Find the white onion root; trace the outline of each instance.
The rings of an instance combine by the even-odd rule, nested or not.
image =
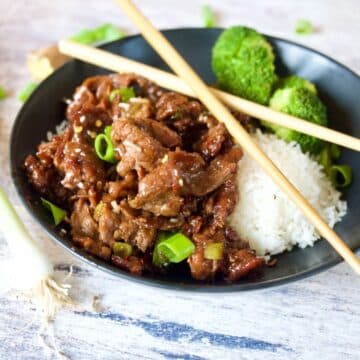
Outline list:
[[[11,284],[14,290],[23,290],[26,294],[29,289],[31,295],[39,300],[43,311],[45,322],[51,321],[60,308],[73,304],[69,293],[71,286],[65,282],[64,284],[58,284],[54,278],[53,266],[44,252],[31,237],[11,204],[2,188],[0,186],[0,231],[4,234],[10,249],[14,257],[15,262],[13,267],[16,271],[15,281]]]

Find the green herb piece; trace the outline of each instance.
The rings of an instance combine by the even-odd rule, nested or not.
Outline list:
[[[352,168],[348,165],[332,165],[330,169],[330,178],[335,187],[340,188],[346,187],[350,185],[352,181]]]
[[[332,161],[331,157],[330,148],[329,144],[326,144],[326,145],[321,151],[319,155],[318,161],[324,168],[325,173],[329,176],[329,172],[332,165]]]
[[[111,136],[112,126],[108,125],[110,126],[106,126],[104,130],[104,134],[108,137],[109,140],[111,140]]]
[[[126,34],[112,24],[105,24],[93,29],[83,29],[78,33],[71,37],[71,39],[80,43],[89,45],[102,43],[109,42],[122,38]]]
[[[132,246],[129,244],[121,242],[115,242],[113,246],[113,249],[114,255],[124,258],[125,258],[129,257],[132,253]]]
[[[201,9],[203,21],[203,25],[208,28],[211,28],[216,26],[216,21],[214,13],[208,5],[203,5]]]
[[[160,233],[156,244],[154,249],[153,258],[153,263],[158,266],[162,266],[168,263],[178,263],[188,258],[195,250],[195,246],[191,240],[181,233],[179,232],[170,235],[167,233]]]
[[[2,100],[7,97],[6,91],[1,85],[0,87],[0,100]]]
[[[61,222],[62,222],[65,217],[66,217],[67,213],[65,210],[60,208],[54,204],[47,200],[43,198],[41,198],[41,201],[44,207],[51,212],[55,225],[57,225]]]
[[[335,144],[330,144],[330,150],[331,158],[336,160],[340,158],[341,152],[340,148]]]
[[[205,259],[212,260],[221,260],[223,257],[223,243],[219,243],[221,242],[217,243],[211,243],[207,244],[204,250],[204,255]]]
[[[124,87],[126,88],[121,88],[112,90],[110,93],[109,98],[110,102],[112,102],[118,94],[121,98],[121,102],[123,102],[128,103],[131,98],[135,97],[135,93],[133,88],[128,88]]]
[[[313,25],[312,24],[309,20],[303,19],[298,19],[295,26],[295,33],[301,35],[308,35],[313,33],[314,31]]]
[[[38,84],[34,82],[31,82],[27,84],[24,89],[20,91],[18,95],[18,99],[22,102],[26,102],[27,100],[35,89],[37,88]]]
[[[97,156],[102,160],[111,163],[116,163],[117,161],[115,157],[115,154],[113,145],[110,139],[104,134],[98,134],[95,139],[95,143],[94,143]]]

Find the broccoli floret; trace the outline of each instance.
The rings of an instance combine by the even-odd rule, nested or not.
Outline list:
[[[269,106],[274,109],[303,119],[322,126],[327,126],[326,108],[315,94],[306,88],[288,88],[284,89],[280,89],[275,92],[270,101]],[[299,144],[304,152],[317,153],[322,149],[324,145],[323,141],[311,136],[283,127],[265,122],[263,124],[274,132],[280,138],[288,142],[295,141]]]
[[[308,80],[305,79],[296,75],[292,75],[285,78],[280,79],[276,87],[277,89],[292,88],[303,88],[307,89],[313,93],[313,94],[317,95],[317,90],[315,85]]]
[[[217,78],[219,87],[231,93],[262,104],[268,104],[274,86],[277,79],[274,62],[275,58],[272,47],[263,36],[254,30],[246,27],[239,26],[235,26],[224,31],[219,37],[212,50],[212,68]]]

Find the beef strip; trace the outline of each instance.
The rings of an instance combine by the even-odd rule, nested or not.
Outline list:
[[[221,187],[206,200],[204,207],[204,212],[207,216],[211,217],[214,225],[218,227],[222,227],[226,225],[226,220],[230,214],[231,214],[235,207],[237,199],[236,177],[234,173],[228,180],[223,183]]]
[[[225,267],[227,276],[227,278],[230,282],[234,282],[246,276],[251,272],[260,268],[266,263],[262,258],[256,257],[255,251],[250,249],[241,249],[239,250],[231,250],[228,254],[227,263]]]
[[[84,199],[80,198],[82,199],[77,200],[74,204],[73,210],[70,218],[70,222],[73,235],[85,236],[89,237],[93,239],[98,239],[98,226],[91,213],[91,210],[88,203]]]
[[[120,198],[125,197],[134,192],[136,192],[137,188],[137,181],[136,174],[133,173],[135,172],[128,172],[123,179],[115,181],[111,181],[107,182],[107,189],[111,199],[116,200]]]
[[[99,226],[100,240],[112,246],[115,241],[125,241],[135,246],[144,253],[155,241],[156,227],[152,222],[148,221],[148,218],[140,213],[135,211],[129,207],[126,201],[123,201],[119,204],[113,202],[110,204],[105,204],[102,209],[99,219]]]
[[[227,130],[223,124],[220,123],[215,126],[211,128],[203,135],[198,143],[194,147],[195,150],[203,155],[206,160],[210,159],[218,155],[221,149],[224,142],[228,136]]]
[[[164,156],[167,151],[160,142],[138,126],[138,124],[132,119],[120,119],[122,120],[115,121],[112,128],[111,137],[115,147],[115,151],[120,155],[121,159],[117,166],[117,172],[124,177],[129,172],[135,169],[139,173],[143,169],[148,172],[152,171]]]
[[[139,181],[138,193],[136,197],[130,201],[130,205],[135,208],[142,208],[155,214],[156,215],[173,216],[178,213],[183,203],[183,196],[203,196],[217,189],[235,173],[237,168],[237,162],[241,155],[241,150],[237,148],[233,148],[228,153],[219,156],[212,161],[208,167],[198,153],[189,153],[179,150],[167,154],[167,161],[159,166]]]
[[[28,155],[24,162],[24,166],[26,171],[27,177],[29,181],[32,185],[42,196],[51,201],[55,203],[60,205],[62,204],[66,206],[69,202],[69,198],[71,194],[70,190],[65,189],[61,182],[61,176],[57,172],[55,168],[51,165],[47,165],[42,162],[36,157],[32,155]]]
[[[223,265],[223,260],[209,260],[204,257],[204,251],[207,245],[211,243],[221,243],[226,244],[226,240],[225,233],[222,229],[216,229],[212,227],[207,227],[202,231],[193,235],[193,239],[196,244],[196,249],[194,253],[188,258],[188,262],[192,276],[198,280],[211,280],[215,277],[218,272],[222,271]]]
[[[111,259],[114,265],[135,275],[141,275],[144,269],[144,260],[135,256],[131,256],[125,259],[119,256],[113,255],[112,255]]]
[[[72,142],[70,141],[64,145],[63,150],[58,153],[54,159],[54,164],[60,173],[65,175],[62,181],[63,187],[73,190],[77,188],[80,189],[87,188],[100,182],[100,184],[105,181],[105,176],[106,174],[103,162],[97,157],[93,147],[85,143]]]
[[[85,236],[81,236],[74,234],[72,236],[74,243],[78,245],[79,247],[83,248],[89,253],[96,256],[108,261],[111,259],[111,254],[112,252],[110,248],[106,245],[100,242],[96,241],[92,238]]]

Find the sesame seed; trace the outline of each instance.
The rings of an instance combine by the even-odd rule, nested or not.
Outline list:
[[[78,188],[83,189],[84,188],[84,184],[81,182],[80,182],[77,184]]]
[[[168,160],[168,154],[165,154],[165,155],[161,160],[162,163],[166,163]]]
[[[149,99],[145,98],[138,97],[134,97],[135,98],[131,98],[129,101],[133,103],[146,103],[150,102]]]
[[[172,223],[174,223],[178,222],[178,219],[176,218],[170,218],[170,220],[168,220]]]
[[[81,126],[74,126],[74,129],[75,133],[81,133],[83,129],[83,127]]]
[[[111,205],[113,209],[114,212],[118,214],[119,212],[120,214],[120,207],[114,199],[112,202],[111,200]]]
[[[80,122],[82,123],[86,121],[86,119],[85,115],[82,115],[80,118]]]
[[[130,104],[126,103],[119,103],[119,104],[118,106],[122,109],[126,111],[130,108]]]
[[[184,182],[182,178],[181,177],[178,181],[179,185],[182,186],[184,185]]]
[[[79,148],[77,148],[75,149],[74,150],[75,153],[80,153],[81,151],[81,149]]]
[[[94,138],[92,139],[96,138],[97,134],[95,131],[93,131],[87,130],[87,134],[92,138]]]
[[[97,121],[96,119],[95,126],[97,127],[101,127],[103,123],[102,122],[99,118]]]

